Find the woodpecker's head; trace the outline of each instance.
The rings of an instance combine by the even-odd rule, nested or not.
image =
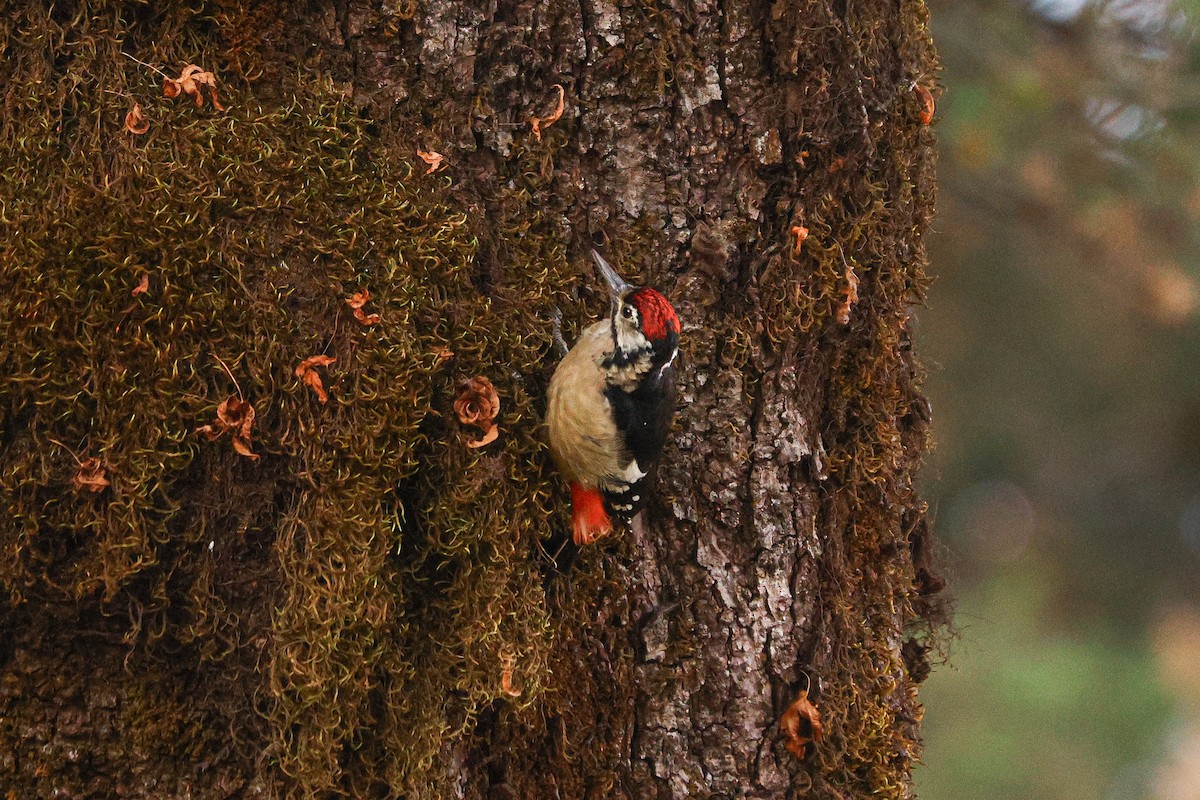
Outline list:
[[[659,292],[651,288],[629,286],[596,251],[592,249],[592,255],[609,290],[612,304],[611,318],[614,343],[613,363],[621,367],[646,359],[651,367],[661,367],[671,362],[677,352],[680,330],[679,320],[669,301]]]

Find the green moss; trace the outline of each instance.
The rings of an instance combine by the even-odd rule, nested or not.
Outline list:
[[[6,151],[0,179],[0,365],[3,371],[0,554],[10,565],[0,582],[14,604],[61,598],[129,615],[130,641],[183,644],[234,669],[252,608],[273,609],[263,686],[278,765],[304,796],[383,783],[415,797],[434,790],[433,755],[502,694],[502,666],[510,661],[525,704],[542,691],[551,639],[541,579],[529,566],[559,509],[544,461],[535,399],[543,394],[549,315],[572,278],[562,244],[538,207],[548,149],[513,155],[514,179],[487,244],[504,255],[489,266],[490,290],[480,292],[480,227],[451,198],[452,179],[414,168],[416,142],[386,147],[368,131],[370,119],[328,82],[292,76],[277,102],[221,74],[224,52],[185,35],[160,62],[216,67],[225,113],[162,97],[159,76],[120,55],[117,43],[133,23],[117,9],[86,10],[64,21],[32,8],[10,14],[3,23],[18,55],[4,66]],[[460,379],[477,374],[491,378],[502,396],[501,438],[485,449],[472,451],[450,408]],[[234,453],[229,436],[212,442],[195,434],[227,397],[240,395],[256,408],[251,460]],[[322,373],[330,398],[326,405],[292,373],[300,360],[319,353],[337,357]],[[112,486],[97,494],[73,489],[77,459],[100,458]],[[352,317],[344,299],[368,287],[381,322],[365,328]],[[122,119],[136,100],[151,122],[144,137],[122,131]],[[229,586],[257,575],[257,599]],[[130,295],[144,274],[150,290]]]

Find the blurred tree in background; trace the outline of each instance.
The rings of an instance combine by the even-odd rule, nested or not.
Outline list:
[[[1197,569],[1200,551],[1200,371],[1196,369],[1200,192],[1200,4],[1148,0],[981,1],[934,4],[934,30],[943,57],[946,92],[938,108],[943,156],[933,261],[939,278],[921,320],[939,443],[927,474],[941,535],[950,546],[959,590],[961,635],[949,667],[933,674],[927,694],[925,769],[917,783],[925,798],[1200,798],[1200,730],[1195,726],[1200,656]]]

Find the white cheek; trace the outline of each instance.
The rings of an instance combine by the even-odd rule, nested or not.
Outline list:
[[[617,339],[619,348],[624,351],[629,352],[635,351],[641,348],[641,335],[627,323],[623,321],[617,325]]]

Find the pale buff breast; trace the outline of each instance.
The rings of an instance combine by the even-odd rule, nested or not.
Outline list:
[[[567,479],[590,488],[601,486],[609,479],[622,474],[619,462],[621,447],[605,390],[606,386],[605,371],[599,365],[612,351],[611,321],[604,320],[588,327],[557,367],[549,385],[547,415],[550,449],[561,471]]]

